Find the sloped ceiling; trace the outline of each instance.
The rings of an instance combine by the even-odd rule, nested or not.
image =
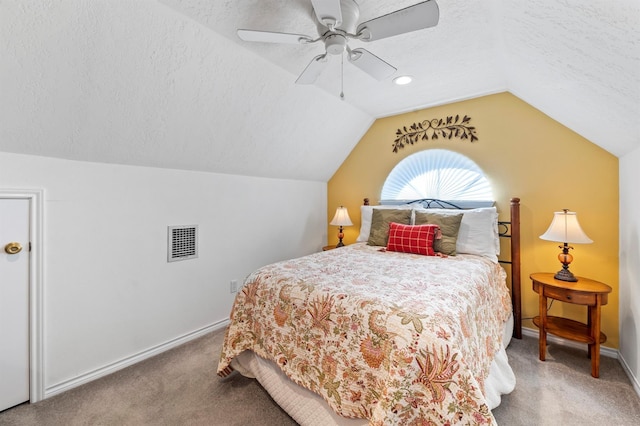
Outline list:
[[[640,3],[636,0],[599,1],[591,0],[483,0],[438,0],[441,20],[436,27],[369,43],[350,41],[351,48],[363,47],[395,66],[400,74],[411,74],[415,81],[409,86],[395,86],[390,79],[378,82],[346,62],[344,69],[344,100],[340,100],[340,61],[335,56],[314,86],[300,86],[293,82],[314,56],[324,52],[323,45],[280,45],[242,42],[234,33],[239,27],[316,35],[309,0],[167,0],[106,1],[4,0],[0,3],[0,150],[73,159],[282,178],[327,181],[376,118],[507,90],[615,155],[622,156],[640,144]],[[360,22],[415,4],[418,0],[360,0]]]
[[[153,0],[122,1],[64,0],[1,0],[0,8],[0,151],[90,161],[278,178],[327,181],[374,120],[372,116],[314,87],[296,87],[282,69],[174,10]]]

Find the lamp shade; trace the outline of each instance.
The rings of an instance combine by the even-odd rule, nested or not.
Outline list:
[[[352,226],[353,224],[350,219],[347,208],[340,205],[337,209],[334,217],[330,223],[330,225],[339,226]]]
[[[583,231],[578,221],[576,212],[572,212],[565,208],[562,212],[554,212],[554,217],[549,227],[545,233],[540,236],[540,239],[551,241],[567,243],[580,243],[584,244],[593,242]]]

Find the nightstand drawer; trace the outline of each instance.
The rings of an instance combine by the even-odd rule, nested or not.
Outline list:
[[[592,293],[586,293],[577,291],[573,291],[565,289],[556,288],[549,286],[544,286],[544,295],[563,302],[584,305],[596,305],[597,301],[597,295]]]

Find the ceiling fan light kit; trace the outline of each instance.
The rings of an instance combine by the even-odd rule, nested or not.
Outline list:
[[[311,0],[319,36],[315,38],[307,35],[246,29],[240,29],[236,31],[240,39],[251,42],[281,43],[290,44],[310,44],[322,40],[325,46],[325,54],[314,57],[295,82],[299,84],[313,84],[324,69],[328,61],[327,55],[342,55],[346,54],[348,61],[377,80],[384,80],[395,74],[396,68],[367,50],[361,48],[351,49],[348,44],[349,38],[365,42],[370,42],[435,26],[439,19],[439,9],[435,0],[429,0],[389,13],[359,24],[359,7],[355,0]]]
[[[340,34],[331,34],[325,38],[325,49],[327,53],[334,55],[342,54],[344,52],[347,45],[347,41],[346,37]]]

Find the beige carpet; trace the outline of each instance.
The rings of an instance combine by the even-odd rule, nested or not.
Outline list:
[[[581,350],[555,344],[548,344],[546,362],[538,361],[538,338],[525,337],[521,340],[513,339],[506,351],[517,378],[516,388],[511,394],[503,396],[501,405],[492,411],[499,425],[543,425],[554,426],[567,425],[636,426],[640,425],[640,400],[618,360],[601,356],[600,379],[591,378],[591,365],[587,355],[586,346]]]
[[[294,421],[276,405],[255,381],[236,374],[225,380],[219,379],[215,373],[223,332],[218,331],[103,378],[35,404],[24,404],[0,413],[0,425],[269,425],[295,425]],[[592,379],[586,352],[551,344],[546,362],[537,361],[537,339],[526,337],[522,340],[513,340],[507,351],[519,382],[513,394],[504,396],[501,406],[493,411],[499,425],[640,425],[640,399],[633,389],[617,360],[602,357],[600,379]]]

